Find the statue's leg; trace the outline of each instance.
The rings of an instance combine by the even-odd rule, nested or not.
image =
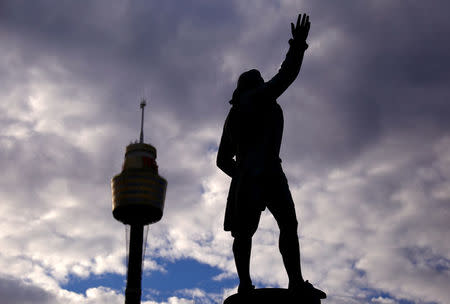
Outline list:
[[[240,282],[238,292],[247,292],[254,289],[250,274],[250,263],[252,240],[252,235],[256,232],[260,219],[261,211],[255,209],[254,212],[248,213],[240,218],[241,222],[237,226],[241,228],[232,232],[234,238],[233,245],[233,252],[237,271]]]
[[[299,284],[303,283],[304,279],[303,279],[301,271],[300,258],[300,253],[298,237],[297,233],[294,233],[290,231],[284,231],[280,230],[279,247],[281,254],[282,254],[283,262],[287,272],[289,280],[289,287],[297,286]]]
[[[245,286],[252,286],[252,283],[250,275],[250,261],[251,251],[252,237],[241,237],[239,236],[234,238],[233,247],[233,252],[237,271],[240,282],[240,285]]]
[[[282,256],[283,262],[287,272],[289,280],[289,287],[297,286],[299,284],[303,283],[304,280],[302,276],[300,260],[300,248],[297,230],[298,226],[294,204],[288,185],[286,177],[281,173],[281,177],[272,184],[274,186],[271,190],[269,195],[270,201],[267,207],[273,215],[280,229],[279,244],[279,249]]]

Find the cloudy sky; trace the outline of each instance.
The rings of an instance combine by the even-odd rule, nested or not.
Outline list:
[[[298,79],[278,101],[284,110],[285,128],[281,155],[297,210],[304,277],[329,293],[328,304],[359,303],[388,304],[411,303],[450,303],[450,88],[450,37],[449,4],[444,1],[284,1],[255,0],[251,1],[39,1],[1,0],[0,11],[0,303],[123,303],[126,265],[126,228],[112,218],[110,179],[120,171],[126,145],[139,137],[139,98],[147,96],[145,139],[157,147],[160,172],[169,182],[164,218],[149,228],[143,279],[143,302],[155,304],[219,303],[236,289],[238,283],[231,250],[232,237],[222,229],[226,195],[230,180],[214,166],[217,148],[232,93],[241,72],[258,67],[266,81],[276,73],[287,50],[291,22],[299,12],[307,12],[311,19],[310,44]],[[270,213],[265,212],[253,242],[252,275],[257,287],[286,287],[287,279],[277,247],[278,229]]]

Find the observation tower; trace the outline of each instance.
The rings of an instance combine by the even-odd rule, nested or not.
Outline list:
[[[127,281],[125,293],[125,304],[140,304],[141,300],[141,286],[144,236],[144,226],[158,222],[162,218],[167,184],[166,180],[158,174],[158,167],[156,162],[157,152],[156,148],[149,144],[144,143],[143,131],[145,99],[140,103],[141,113],[141,123],[140,140],[130,144],[126,147],[125,158],[122,168],[122,172],[114,177],[111,182],[112,194],[112,212],[115,219],[126,225],[130,225],[129,253],[128,262]]]

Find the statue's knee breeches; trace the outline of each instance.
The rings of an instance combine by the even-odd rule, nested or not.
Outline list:
[[[232,236],[235,238],[252,238],[258,227],[261,215],[261,211],[256,209],[251,212],[246,213],[241,215],[240,220],[234,223],[233,229],[231,231]]]

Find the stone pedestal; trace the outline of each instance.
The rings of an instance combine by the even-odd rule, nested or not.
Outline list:
[[[234,294],[230,296],[225,300],[223,304],[267,304],[320,304],[321,300],[318,298],[312,298],[306,295],[304,296],[300,294],[294,297],[287,289],[277,288],[264,288],[260,289],[256,289],[249,293],[244,295],[238,294]]]

